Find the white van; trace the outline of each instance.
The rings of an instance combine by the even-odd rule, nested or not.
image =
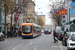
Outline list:
[[[60,39],[60,35],[62,30],[61,31],[61,26],[56,26],[56,31],[57,35],[56,33],[58,39]]]
[[[60,31],[61,33],[61,26],[56,26],[56,32]]]

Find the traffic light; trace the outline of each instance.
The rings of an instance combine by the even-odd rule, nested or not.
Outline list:
[[[71,0],[74,2],[75,2],[75,0]]]
[[[20,18],[16,17],[16,21],[17,20]]]

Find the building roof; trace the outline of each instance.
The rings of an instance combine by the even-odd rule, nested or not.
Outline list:
[[[25,2],[29,2],[33,0],[24,0]]]
[[[46,16],[44,15],[36,15],[39,16]]]

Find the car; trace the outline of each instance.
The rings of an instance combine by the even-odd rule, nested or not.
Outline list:
[[[52,32],[52,30],[49,30],[48,33],[51,34]]]
[[[72,49],[74,49],[75,47],[75,32],[71,32],[71,33],[67,41],[67,50]]]
[[[67,50],[72,49],[74,49],[75,47],[75,32],[71,32],[71,33],[67,41]]]
[[[59,30],[57,33],[56,31],[56,35],[58,39],[59,40],[60,40],[60,36],[61,32]]]
[[[62,41],[63,40],[63,36],[65,32],[63,30],[60,34],[60,40]]]
[[[44,34],[48,34],[47,35],[49,34],[47,29],[46,31],[45,29]]]
[[[4,41],[4,35],[1,31],[0,34],[0,41]]]
[[[71,32],[67,32],[63,34],[62,45],[67,46],[67,39],[68,39]]]
[[[44,34],[46,34],[46,30],[44,30]]]

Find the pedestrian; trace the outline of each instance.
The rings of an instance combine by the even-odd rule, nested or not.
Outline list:
[[[56,40],[57,37],[56,38],[56,33],[54,29],[53,32],[54,43],[56,43],[56,41],[58,42],[57,38]]]
[[[66,34],[67,31],[68,33],[68,27],[64,33]]]
[[[8,31],[7,35],[7,39],[10,35],[10,31]]]
[[[17,37],[18,30],[16,30],[16,35]]]

